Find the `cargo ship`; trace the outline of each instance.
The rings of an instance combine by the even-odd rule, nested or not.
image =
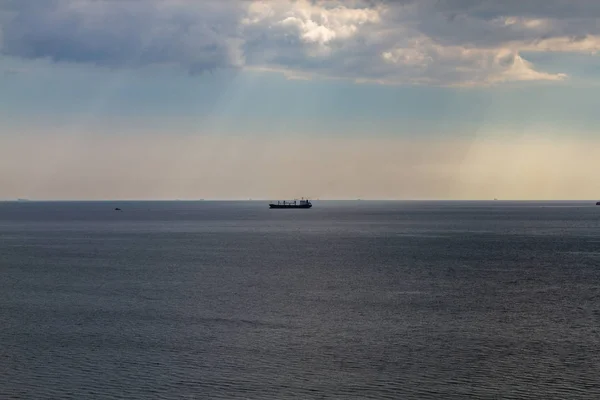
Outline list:
[[[289,201],[279,201],[276,203],[271,203],[269,204],[269,208],[278,208],[293,209],[297,208],[304,209],[308,209],[312,207],[312,203],[307,199],[303,199],[298,201],[297,200]]]

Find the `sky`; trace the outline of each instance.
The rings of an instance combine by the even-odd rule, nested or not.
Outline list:
[[[596,0],[326,0],[322,1],[294,0],[0,0],[0,199],[24,198],[53,200],[136,199],[284,199],[304,197],[327,199],[600,199],[599,160],[600,90],[600,3]]]

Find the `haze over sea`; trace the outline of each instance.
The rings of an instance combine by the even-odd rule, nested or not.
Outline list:
[[[600,209],[591,202],[421,202],[315,201],[312,210],[268,210],[265,202],[2,202],[0,210],[0,399],[122,399],[465,399],[591,399],[600,397]]]

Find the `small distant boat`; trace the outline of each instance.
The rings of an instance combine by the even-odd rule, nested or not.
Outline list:
[[[118,208],[113,209],[116,211],[123,211],[121,209],[117,207]]]
[[[599,206],[600,206],[600,201],[596,202],[596,205]]]
[[[275,208],[280,209],[278,208],[293,209],[299,208],[302,209],[308,209],[312,207],[312,203],[307,199],[302,199],[299,201],[296,200],[292,201],[279,201],[276,203],[270,203],[268,207],[273,209]]]

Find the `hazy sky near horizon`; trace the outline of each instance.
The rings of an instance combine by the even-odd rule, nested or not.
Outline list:
[[[600,2],[593,0],[402,0],[257,1],[241,0],[0,0],[0,200],[21,197],[36,199],[108,199],[287,198],[305,196],[325,198],[442,199],[591,199],[600,197],[600,182],[595,175],[600,151],[598,90],[600,86]]]

